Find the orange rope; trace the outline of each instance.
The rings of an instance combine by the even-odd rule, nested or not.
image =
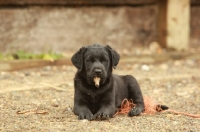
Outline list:
[[[200,118],[200,115],[185,113],[187,112],[180,112],[170,109],[166,110],[162,110],[161,105],[155,103],[151,98],[145,97],[144,96],[144,100],[145,110],[144,108],[143,114],[155,114],[157,112],[162,112],[160,111],[166,112],[167,112],[167,111],[175,114],[179,114],[195,118]],[[118,115],[119,114],[127,114],[130,110],[136,106],[133,102],[133,100],[124,99],[121,104],[121,109],[120,107],[114,116]]]
[[[194,114],[190,114],[185,112],[181,112],[170,109],[168,110],[163,111],[165,112],[166,111],[167,112],[168,111],[175,114],[179,114],[187,116],[194,118],[200,118],[200,115]]]
[[[148,114],[155,114],[156,113],[158,108],[157,109],[157,104],[151,99],[147,97],[144,97],[144,104],[145,108],[143,113]]]
[[[125,99],[122,101],[121,106],[118,110],[114,116],[118,115],[119,114],[127,114],[130,110],[136,106],[133,102],[132,100],[129,100],[125,98]]]

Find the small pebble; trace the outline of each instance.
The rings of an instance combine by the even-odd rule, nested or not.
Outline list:
[[[166,64],[161,64],[160,67],[162,70],[168,70],[169,66]]]
[[[149,71],[150,69],[151,68],[147,65],[142,65],[141,70],[145,71]]]
[[[84,119],[82,120],[80,121],[84,123],[90,122],[86,119]]]
[[[52,69],[51,66],[46,66],[45,69],[47,70],[51,70]]]
[[[57,99],[53,99],[51,102],[51,106],[55,107],[59,107],[59,103]]]
[[[178,60],[177,59],[174,63],[175,66],[181,66],[182,64],[182,62]]]
[[[61,69],[64,71],[66,71],[67,70],[67,66],[63,65]]]
[[[0,72],[0,76],[1,74],[2,76],[7,75],[7,72]]]
[[[66,109],[70,112],[72,112],[72,108],[70,107],[69,107]]]
[[[176,121],[173,121],[173,125],[175,125],[180,124]]]
[[[186,62],[185,62],[187,66],[194,66],[195,65],[195,61],[191,60],[186,60]]]
[[[25,74],[23,73],[19,73],[18,76],[22,78],[26,77],[25,76]]]

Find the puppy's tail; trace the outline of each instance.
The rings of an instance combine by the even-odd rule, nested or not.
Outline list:
[[[154,100],[148,97],[144,97],[144,106],[145,104],[144,112],[142,113],[149,114],[156,114],[154,113],[159,112],[169,109],[169,107],[165,105],[157,104],[157,103],[153,101]]]
[[[165,105],[162,105],[160,106],[162,110],[166,110],[170,108],[169,107]]]
[[[164,111],[164,110],[169,112],[173,114],[178,114],[188,116],[194,118],[200,118],[200,115],[198,114],[192,114],[184,112],[177,111],[175,110],[169,109],[169,107],[164,105],[157,105],[156,110],[157,111],[159,112]]]
[[[169,107],[165,105],[160,105],[159,103],[156,107],[156,111],[160,112],[164,110],[168,110],[169,108]]]

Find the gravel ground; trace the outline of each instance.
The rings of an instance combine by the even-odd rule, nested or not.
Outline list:
[[[183,131],[190,132],[196,132],[200,130],[200,119],[180,115],[176,115],[168,112],[157,113],[152,115],[143,115],[131,118],[126,115],[119,115],[109,120],[101,121],[97,121],[77,120],[77,116],[73,114],[72,110],[73,108],[73,94],[74,90],[73,85],[73,79],[76,69],[72,66],[68,66],[52,67],[49,66],[40,68],[30,69],[12,72],[0,72],[0,131],[11,132],[11,131],[20,132],[24,131],[43,132],[51,131],[54,132],[61,132],[59,131],[68,132],[86,131],[97,132],[105,131],[114,132],[119,131],[136,132],[134,131],[148,132],[152,131],[173,132]],[[114,72],[118,74],[132,74],[138,79],[144,96],[150,97],[160,103],[167,105],[172,109],[179,111],[195,114],[200,114],[200,68],[200,60],[180,60],[178,61],[170,61],[163,63],[147,65],[143,64],[133,64],[119,65]]]

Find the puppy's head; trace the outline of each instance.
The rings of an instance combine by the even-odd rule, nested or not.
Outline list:
[[[111,74],[112,72],[112,68],[115,68],[117,65],[119,61],[120,57],[118,53],[109,46],[105,46],[97,44],[93,44],[86,47],[83,47],[73,55],[71,60],[74,65],[78,70],[86,79],[89,84],[94,84],[94,78],[96,77],[100,78],[100,84],[103,84],[106,80]]]

